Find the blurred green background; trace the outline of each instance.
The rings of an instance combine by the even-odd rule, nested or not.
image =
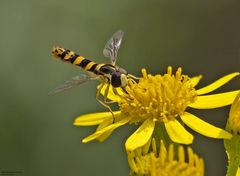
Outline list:
[[[57,85],[82,72],[79,68],[61,62],[53,58],[51,54],[52,47],[58,45],[71,49],[82,55],[99,63],[109,61],[102,56],[102,50],[107,40],[116,30],[121,29],[126,33],[120,50],[118,64],[134,75],[140,75],[140,69],[144,67],[153,74],[158,73],[164,73],[168,65],[172,65],[175,69],[179,66],[183,67],[184,73],[192,76],[202,74],[204,78],[198,87],[206,85],[220,77],[231,72],[239,71],[240,61],[240,2],[236,0],[215,0],[211,1],[171,0],[148,1],[140,0],[123,1],[111,0],[94,1],[82,0],[58,0],[39,1],[21,0],[0,0],[0,7],[0,54],[1,103],[0,118],[0,171],[22,171],[14,175],[39,176],[64,176],[69,175],[73,176],[86,175],[123,176],[128,174],[129,170],[124,149],[124,142],[135,128],[134,126],[125,126],[118,129],[105,143],[92,142],[84,145],[80,140],[94,131],[95,127],[76,127],[72,125],[74,118],[81,114],[106,110],[95,100],[95,94],[97,82],[90,82],[72,90],[53,96],[47,96],[48,92]],[[193,132],[196,136],[193,147],[198,154],[205,159],[206,167],[206,175],[225,175],[226,169],[226,156],[224,152],[222,141],[206,138]],[[229,107],[218,110],[212,110],[194,111],[203,119],[223,128],[228,114]],[[235,80],[215,92],[220,92],[239,88],[239,79]]]

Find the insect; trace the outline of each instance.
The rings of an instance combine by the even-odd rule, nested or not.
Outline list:
[[[132,75],[127,73],[127,71],[120,67],[116,65],[116,62],[119,49],[121,45],[124,34],[123,30],[119,30],[113,34],[113,35],[108,41],[105,46],[103,50],[103,55],[108,58],[110,58],[110,63],[106,64],[103,63],[99,64],[92,61],[81,56],[70,50],[59,47],[54,47],[52,52],[55,57],[59,58],[63,61],[70,63],[74,65],[79,66],[86,71],[86,74],[81,74],[76,76],[62,84],[56,87],[56,88],[49,92],[49,95],[53,95],[55,94],[69,89],[82,84],[90,80],[98,80],[102,83],[97,88],[96,98],[103,106],[107,108],[112,112],[111,108],[106,104],[113,101],[107,101],[107,97],[109,90],[110,86],[112,86],[113,93],[117,94],[117,88],[122,88],[124,92],[129,80],[133,81],[136,77]],[[106,87],[104,91],[103,98],[104,96],[104,101],[100,100],[99,97],[101,90]]]

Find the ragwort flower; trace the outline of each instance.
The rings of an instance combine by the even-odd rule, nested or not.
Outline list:
[[[153,76],[147,73],[145,69],[142,69],[142,73],[143,77],[136,83],[130,81],[125,91],[118,91],[118,95],[111,90],[108,95],[108,99],[118,102],[121,111],[113,111],[115,120],[112,120],[112,114],[108,112],[94,113],[80,116],[75,120],[74,125],[81,126],[98,125],[96,132],[84,139],[83,142],[88,142],[95,139],[103,141],[118,127],[128,123],[140,124],[141,125],[128,139],[125,145],[128,150],[133,150],[144,145],[152,136],[156,123],[163,123],[170,138],[173,142],[185,144],[190,144],[193,140],[193,136],[184,128],[183,123],[192,129],[203,135],[214,138],[225,138],[229,139],[233,136],[224,130],[216,127],[207,123],[190,113],[186,111],[187,107],[199,109],[209,109],[221,107],[232,104],[234,98],[239,91],[240,90],[210,95],[204,95],[222,86],[235,77],[239,75],[239,72],[232,73],[223,77],[211,84],[203,88],[197,90],[194,88],[200,80],[201,76],[191,78],[182,74],[182,69],[179,67],[175,74],[172,73],[172,67],[168,67],[167,73],[163,75],[157,75]]]
[[[174,148],[174,145],[171,143],[168,148],[164,144],[162,140],[160,141],[160,145],[156,145],[154,137],[151,144],[151,140],[146,144],[142,147],[138,148],[133,151],[127,151],[128,161],[131,170],[130,173],[131,176],[204,176],[204,163],[203,159],[199,158],[197,154],[193,153],[192,149],[188,146],[185,151],[183,146],[180,145]]]

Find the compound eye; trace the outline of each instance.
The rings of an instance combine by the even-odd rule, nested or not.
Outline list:
[[[122,83],[121,82],[121,73],[119,72],[114,72],[112,75],[111,79],[111,83],[113,87],[121,87]]]

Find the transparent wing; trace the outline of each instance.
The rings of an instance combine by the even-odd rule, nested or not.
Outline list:
[[[118,31],[113,34],[113,35],[106,44],[103,50],[103,53],[105,57],[109,57],[111,60],[111,64],[114,65],[115,65],[117,58],[118,51],[122,42],[123,36],[124,36],[124,32],[122,30],[118,30]]]
[[[47,94],[49,95],[54,95],[63,91],[70,89],[83,83],[91,79],[91,77],[85,74],[80,74],[82,75],[78,75],[74,77],[69,80],[58,86],[54,89]]]

